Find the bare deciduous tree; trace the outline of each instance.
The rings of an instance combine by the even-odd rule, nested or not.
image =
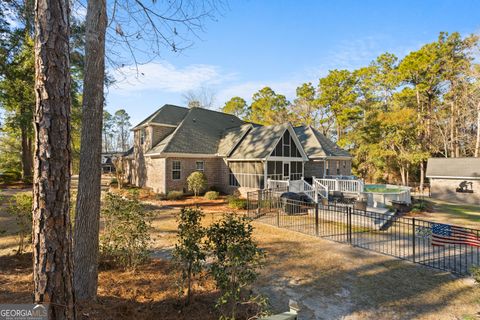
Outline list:
[[[217,6],[217,0],[181,0],[163,1],[131,0],[120,1],[114,0],[107,8],[106,0],[88,1],[86,24],[86,37],[83,114],[82,131],[82,143],[76,216],[74,245],[75,249],[75,288],[78,298],[82,300],[95,300],[98,281],[97,266],[99,229],[101,167],[103,98],[104,90],[105,57],[115,67],[120,67],[132,63],[136,66],[147,62],[160,55],[161,48],[166,47],[176,52],[187,48],[192,44],[186,35],[193,34],[197,37],[197,32],[202,31],[202,21],[207,18],[212,18]],[[109,43],[108,50],[105,56],[105,41]],[[110,21],[106,22],[107,10]]]

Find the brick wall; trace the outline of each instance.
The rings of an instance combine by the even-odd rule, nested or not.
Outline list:
[[[160,193],[166,193],[165,182],[165,174],[166,158],[157,158],[145,157],[146,172],[145,187],[151,188],[153,192]]]
[[[480,204],[480,180],[454,179],[430,179],[431,189],[431,197],[433,198],[442,200],[450,202],[456,202],[472,204]],[[466,181],[464,180],[472,182],[473,193],[460,193],[456,192],[456,189],[462,181]]]
[[[228,175],[225,163],[222,158],[166,158],[166,187],[167,191],[180,190],[187,192],[187,184],[186,180],[189,175],[196,170],[196,161],[204,161],[204,170],[208,183],[208,188],[213,187],[217,188],[221,191],[226,192],[226,187]],[[179,180],[172,180],[172,165],[173,161],[180,161],[181,165],[181,174]]]

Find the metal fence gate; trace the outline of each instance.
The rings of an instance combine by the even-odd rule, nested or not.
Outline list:
[[[247,198],[247,212],[248,216],[264,223],[287,229],[362,248],[427,266],[461,275],[469,275],[471,267],[480,265],[479,246],[475,244],[480,242],[480,230],[466,228],[412,218],[358,210],[354,210],[351,205],[339,204],[333,204],[325,205],[281,198],[282,191],[276,190],[261,190],[256,192],[249,192]],[[441,245],[432,245],[432,235],[446,225],[452,230],[461,230],[470,236],[471,241]]]

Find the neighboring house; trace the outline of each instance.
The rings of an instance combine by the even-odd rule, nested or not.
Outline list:
[[[237,189],[242,193],[255,189],[264,188],[267,179],[282,180],[298,180],[304,177],[351,176],[351,156],[315,129],[308,126],[294,127],[289,123],[272,126],[262,126],[245,122],[233,115],[201,108],[185,108],[166,104],[132,129],[134,133],[134,148],[126,157],[126,173],[129,183],[142,187],[147,187],[158,193],[166,193],[173,190],[186,190],[186,179],[193,171],[201,171],[205,173],[210,188],[215,188],[226,193],[231,193]]]
[[[428,158],[426,176],[430,179],[431,197],[439,199],[449,201],[476,204],[480,204],[480,158]]]
[[[115,166],[113,162],[114,159],[125,155],[125,152],[105,152],[101,154],[102,173],[111,173],[115,172]]]

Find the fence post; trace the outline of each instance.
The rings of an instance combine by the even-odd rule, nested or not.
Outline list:
[[[251,207],[250,198],[250,194],[251,193],[247,192],[247,216],[250,217],[250,205]]]
[[[315,232],[316,236],[319,236],[319,206],[318,202],[316,203],[315,204]]]
[[[416,238],[415,234],[416,230],[415,222],[415,218],[412,218],[412,227],[413,229],[412,238],[413,246],[412,244],[413,256],[413,261],[415,264],[416,260]]]
[[[257,193],[257,215],[260,215],[261,213],[261,209],[262,197],[261,190],[258,190]]]
[[[347,211],[348,217],[347,221],[348,235],[348,243],[351,244],[352,244],[352,209],[351,207],[347,207]]]

